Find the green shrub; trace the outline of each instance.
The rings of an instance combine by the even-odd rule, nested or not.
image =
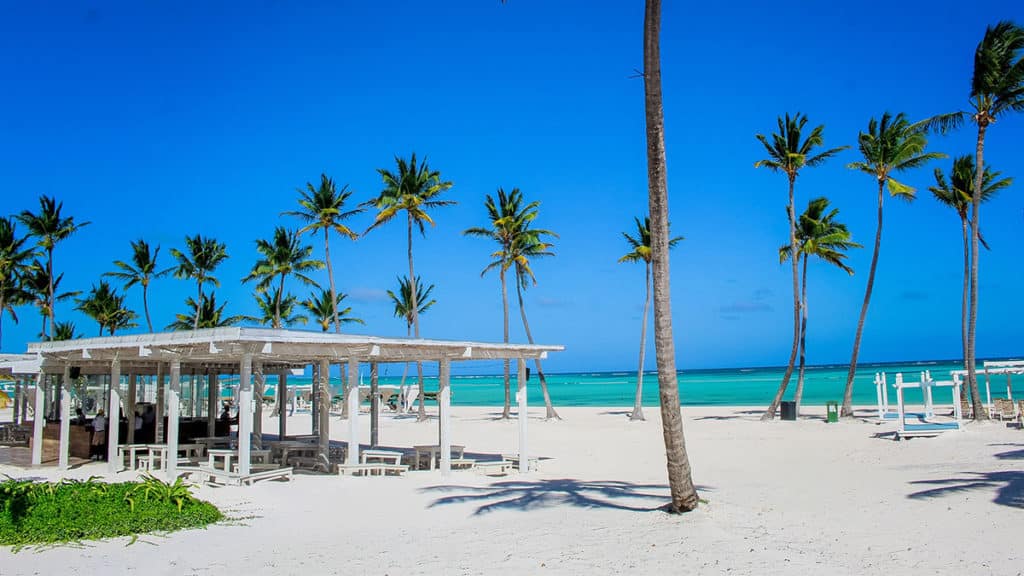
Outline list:
[[[95,477],[87,480],[66,480],[55,483],[10,479],[0,482],[0,545],[22,545],[69,542],[202,527],[220,520],[224,517],[217,508],[192,496],[190,486],[178,480],[173,484],[167,484],[150,475],[142,481],[109,484],[98,481]]]

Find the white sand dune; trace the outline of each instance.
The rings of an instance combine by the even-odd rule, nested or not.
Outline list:
[[[695,478],[706,501],[696,512],[675,517],[656,510],[668,499],[658,409],[649,407],[647,423],[629,423],[621,409],[561,408],[562,422],[544,422],[540,408],[530,413],[530,451],[542,458],[540,473],[491,479],[468,472],[455,472],[444,482],[437,472],[412,472],[401,478],[363,478],[298,475],[291,483],[265,482],[249,488],[198,487],[197,494],[221,507],[234,521],[199,530],[145,537],[131,546],[127,538],[38,551],[0,550],[0,575],[31,574],[521,574],[553,573],[794,574],[1017,574],[1024,570],[1024,432],[998,423],[968,426],[965,432],[899,442],[880,435],[894,427],[854,420],[826,426],[820,416],[796,422],[760,423],[751,408],[684,408],[687,441]],[[517,424],[494,420],[501,409],[454,407],[453,442],[466,445],[468,453],[496,455],[516,449]],[[426,423],[383,417],[380,444],[399,447],[436,442],[436,420]],[[308,432],[310,416],[298,414],[290,419],[289,434]],[[52,471],[26,471],[0,465],[0,474],[53,476]],[[70,473],[82,477],[104,473],[104,465],[88,464]],[[332,438],[345,440],[348,425],[332,417]],[[266,418],[265,429],[276,432],[276,421]]]

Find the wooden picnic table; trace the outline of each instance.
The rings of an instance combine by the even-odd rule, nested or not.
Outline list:
[[[440,445],[418,445],[413,447],[414,453],[414,459],[412,464],[414,469],[420,469],[421,458],[426,455],[429,459],[428,470],[434,470],[436,461],[439,464],[441,453],[441,449]],[[464,453],[464,446],[460,445],[452,445],[450,454],[453,459],[461,459]]]
[[[271,448],[272,458],[277,460],[283,465],[287,465],[289,458],[293,455],[301,457],[316,457],[319,451],[319,446],[305,441],[287,440],[267,443]]]
[[[126,444],[122,445],[119,445],[117,449],[119,458],[123,466],[128,469],[133,470],[137,469],[138,463],[138,458],[149,449],[147,444]],[[126,454],[129,457],[128,464],[124,466],[124,458]]]
[[[389,464],[399,465],[404,454],[402,452],[381,450],[368,449],[360,452],[360,457],[363,464],[378,462]]]

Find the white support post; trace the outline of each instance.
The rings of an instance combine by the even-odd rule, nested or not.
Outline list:
[[[254,413],[253,436],[253,443],[256,449],[262,449],[262,429],[263,407],[263,401],[265,386],[265,376],[263,370],[263,366],[261,362],[256,362],[254,366]]]
[[[238,418],[239,422],[238,429],[238,442],[239,474],[244,477],[250,474],[251,443],[252,421],[252,384],[251,379],[253,355],[247,352],[243,354],[240,369],[240,378],[238,390]]]
[[[129,372],[128,377],[127,404],[126,410],[127,422],[127,428],[126,432],[127,444],[135,444],[135,424],[137,397],[137,375],[133,372]]]
[[[170,362],[170,373],[167,403],[168,420],[166,432],[168,450],[167,453],[168,457],[165,467],[168,480],[174,480],[177,476],[178,447],[179,441],[179,428],[181,381],[181,371],[180,360],[174,359]]]
[[[158,444],[163,444],[166,437],[165,432],[164,418],[165,412],[165,388],[162,363],[157,363],[155,380],[156,384],[155,414],[154,431],[154,441]]]
[[[880,420],[884,419],[884,408],[882,400],[882,386],[880,374],[876,372],[875,376],[874,381],[876,388],[876,396],[878,411],[878,417]]]
[[[885,372],[881,373],[882,394],[882,398],[884,409],[887,414],[889,410],[889,406],[887,375]]]
[[[986,402],[988,411],[991,416],[993,409],[993,405],[991,397],[990,380],[990,375],[987,368],[985,370],[986,398]]]
[[[15,392],[12,419],[14,425],[20,425],[21,421],[21,407],[23,386],[21,377],[18,377],[15,381]]]
[[[71,400],[70,395],[71,387],[70,364],[65,364],[63,372],[61,393],[60,400],[60,408],[61,424],[59,440],[58,465],[58,469],[63,471],[67,470],[69,462],[70,440],[70,410]]]
[[[440,428],[439,429],[440,467],[441,477],[446,478],[450,475],[451,467],[451,446],[450,423],[450,359],[442,358],[439,362],[438,380],[439,391],[438,395]]]
[[[318,407],[319,412],[313,416],[319,418],[318,435],[318,443],[319,453],[322,458],[329,461],[330,446],[330,421],[329,417],[330,413],[331,398],[330,387],[330,367],[329,360],[325,359],[320,359],[317,370],[318,378],[315,384],[318,391],[319,403]]]
[[[960,398],[960,383],[958,378],[954,376],[952,391],[953,396],[952,398],[954,410],[954,417],[958,425],[960,425],[962,418],[962,408]]]
[[[897,373],[895,379],[895,384],[897,395],[898,425],[898,438],[902,438],[904,430],[905,420],[905,412],[903,392],[903,384],[902,373]]]
[[[114,359],[111,364],[110,387],[107,420],[108,433],[107,450],[108,467],[111,474],[120,471],[122,462],[118,459],[119,430],[120,420],[119,416],[120,410],[120,363],[119,359]]]
[[[283,441],[287,430],[287,422],[289,406],[288,399],[287,376],[287,372],[283,371],[278,375],[278,385],[277,389],[278,395],[279,440]]]
[[[41,370],[37,375],[36,380],[33,422],[32,466],[40,466],[42,462],[43,429],[45,422],[45,375]]]
[[[518,406],[519,432],[519,474],[526,474],[529,470],[529,462],[527,440],[528,406],[527,398],[526,373],[526,360],[520,357],[517,361],[517,381],[518,385],[516,397]]]
[[[359,403],[358,376],[359,362],[353,358],[348,361],[348,369],[347,388],[345,392],[345,400],[348,404],[349,412],[349,441],[347,459],[348,464],[359,464]]]

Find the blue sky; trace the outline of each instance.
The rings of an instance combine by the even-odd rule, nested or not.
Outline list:
[[[501,311],[497,277],[479,278],[491,246],[460,231],[484,223],[483,195],[514,186],[543,204],[537,225],[558,231],[557,257],[536,265],[539,284],[528,291],[527,308],[536,340],[568,347],[549,361],[551,370],[626,369],[635,365],[643,291],[643,266],[616,263],[626,247],[619,233],[647,210],[642,83],[633,77],[641,65],[642,2],[472,2],[7,3],[0,25],[4,88],[0,93],[0,186],[5,214],[36,208],[39,194],[57,196],[68,214],[93,223],[57,249],[56,265],[69,289],[85,290],[141,237],[161,246],[165,266],[185,235],[202,231],[226,242],[231,258],[217,272],[230,313],[255,313],[249,286],[239,284],[256,257],[253,239],[269,236],[295,202],[295,189],[325,172],[366,200],[382,188],[375,170],[414,150],[455,184],[448,196],[460,204],[436,212],[437,226],[414,240],[417,271],[436,286],[437,306],[421,318],[424,337],[501,340]],[[790,270],[777,262],[777,247],[786,240],[784,177],[752,168],[763,153],[753,134],[773,130],[777,114],[801,111],[825,126],[828,146],[851,145],[872,116],[903,111],[915,119],[965,106],[974,49],[986,25],[1005,18],[1024,23],[1024,5],[1009,0],[976,2],[740,3],[665,3],[662,48],[672,230],[687,237],[672,256],[673,308],[680,368],[784,365],[791,340]],[[959,356],[960,235],[957,217],[930,198],[933,166],[949,167],[950,159],[902,177],[921,193],[913,205],[887,200],[881,259],[862,347],[864,361]],[[805,170],[797,184],[798,210],[815,195],[829,196],[864,249],[851,256],[856,276],[814,265],[810,274],[808,356],[812,364],[848,361],[870,258],[875,213],[874,180],[844,167],[859,158],[852,149],[821,168]],[[982,255],[979,356],[1019,355],[1024,315],[1020,250],[1024,237],[1024,166],[1020,165],[1024,115],[1000,120],[988,134],[985,161],[1020,182],[984,207],[981,226],[993,250]],[[367,325],[352,331],[381,335],[405,334],[383,294],[406,269],[404,228],[392,223],[355,242],[333,241],[337,283]],[[169,324],[194,285],[167,277],[151,288],[155,325]],[[4,351],[20,351],[40,330],[37,312],[22,307],[20,326],[4,318]],[[974,132],[969,128],[951,136],[932,138],[931,148],[953,155],[973,151]],[[75,320],[81,333],[95,335],[96,325],[64,304],[57,318]],[[513,340],[525,341],[513,308]],[[141,293],[132,291],[129,300],[141,314]],[[353,223],[362,229],[371,221],[366,214]]]

